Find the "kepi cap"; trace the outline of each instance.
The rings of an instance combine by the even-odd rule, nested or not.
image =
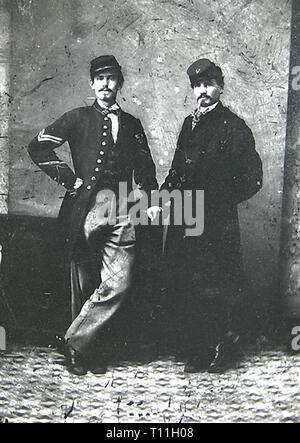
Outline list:
[[[188,68],[187,73],[191,81],[195,80],[199,78],[217,78],[217,79],[221,77],[223,79],[222,69],[209,60],[204,58],[205,59],[200,59],[196,61]]]
[[[91,66],[90,70],[91,74],[95,74],[97,72],[107,69],[115,69],[119,71],[121,71],[121,67],[114,56],[112,55],[104,55],[96,58],[91,61]]]

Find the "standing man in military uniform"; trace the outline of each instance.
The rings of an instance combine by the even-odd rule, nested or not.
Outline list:
[[[241,245],[237,205],[257,193],[262,186],[262,166],[260,158],[255,148],[255,142],[251,131],[244,121],[221,104],[220,98],[224,87],[223,73],[220,68],[207,59],[199,59],[186,70],[198,104],[197,109],[185,119],[179,138],[171,169],[162,188],[170,191],[174,189],[187,190],[204,190],[204,233],[199,237],[186,237],[184,227],[178,231],[178,227],[169,229],[166,251],[167,266],[171,267],[169,261],[176,262],[175,273],[179,277],[173,288],[173,294],[177,293],[177,300],[172,302],[182,317],[176,319],[176,324],[182,324],[178,336],[178,343],[181,339],[187,361],[185,369],[188,373],[203,370],[218,371],[232,355],[238,344],[240,330],[238,322],[243,313],[237,307],[241,305],[244,285]]]
[[[140,121],[122,110],[116,101],[118,91],[122,86],[124,80],[121,67],[113,55],[105,55],[92,60],[90,68],[90,85],[95,94],[96,99],[92,106],[78,108],[67,112],[55,122],[44,129],[33,139],[29,146],[29,153],[33,161],[47,174],[60,185],[65,187],[67,191],[60,212],[60,218],[63,223],[71,265],[72,309],[73,321],[65,335],[68,368],[75,374],[84,374],[87,370],[87,355],[92,350],[96,338],[102,336],[104,342],[110,339],[110,326],[127,298],[131,283],[131,278],[135,255],[135,228],[126,211],[127,195],[119,196],[119,183],[127,184],[128,194],[132,191],[132,181],[133,177],[139,189],[149,193],[157,187],[155,166],[149,149],[144,131]],[[69,143],[75,172],[64,162],[59,159],[54,151],[67,141]],[[150,219],[154,219],[156,209],[149,208],[147,212]],[[103,359],[100,371],[105,371],[106,363]],[[120,337],[124,331],[118,331]],[[105,343],[112,347],[114,343]]]

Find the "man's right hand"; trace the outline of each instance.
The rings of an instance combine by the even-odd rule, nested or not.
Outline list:
[[[76,197],[78,192],[77,192],[82,186],[84,182],[83,181],[81,178],[77,178],[74,184],[72,189],[68,190],[69,195],[73,197]]]
[[[78,177],[75,182],[73,186],[73,189],[76,190],[80,188],[83,184],[83,180],[82,179]]]
[[[157,206],[153,206],[149,208],[148,208],[146,212],[152,223],[155,220],[158,215],[162,210],[162,208]]]

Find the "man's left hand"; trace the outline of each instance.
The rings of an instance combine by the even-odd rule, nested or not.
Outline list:
[[[152,222],[156,219],[158,215],[162,210],[162,208],[157,206],[153,206],[147,209],[147,214],[151,221]]]

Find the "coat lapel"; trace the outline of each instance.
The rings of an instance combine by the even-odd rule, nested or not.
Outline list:
[[[117,149],[121,149],[122,146],[129,135],[129,129],[128,120],[126,116],[126,114],[121,108],[119,119],[119,130],[116,145]]]
[[[203,171],[207,171],[214,167],[214,163],[219,157],[221,152],[220,148],[225,129],[223,124],[224,114],[224,108],[221,103],[216,108],[205,116],[202,122],[200,121],[193,131],[192,128],[192,118],[190,117],[187,134],[186,135],[186,148],[190,152],[186,152],[186,160],[187,174],[191,180],[195,174],[199,175]]]

